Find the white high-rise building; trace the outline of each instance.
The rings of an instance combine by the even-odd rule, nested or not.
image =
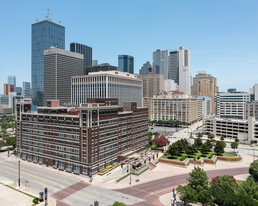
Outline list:
[[[164,80],[164,91],[169,91],[178,90],[178,86],[175,82],[174,80],[168,79],[166,80]]]
[[[179,91],[184,92],[184,94],[189,95],[191,94],[191,88],[190,59],[190,49],[185,49],[183,45],[180,45],[178,50],[174,50],[170,51],[168,58],[168,79],[172,79],[173,80],[179,85],[178,87]]]

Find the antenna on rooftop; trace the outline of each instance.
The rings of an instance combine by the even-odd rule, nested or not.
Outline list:
[[[49,20],[51,20],[50,9],[48,7],[47,12],[46,19]]]

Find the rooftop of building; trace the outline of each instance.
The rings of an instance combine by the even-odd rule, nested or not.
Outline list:
[[[64,55],[76,58],[83,59],[84,59],[84,55],[79,53],[74,52],[65,50],[60,48],[51,46],[49,49],[44,50],[44,55],[46,55],[55,54],[55,53]]]
[[[248,122],[247,118],[246,120],[240,119],[229,119],[225,118],[213,117],[207,117],[206,121],[207,120],[211,120],[222,121],[232,122],[239,123],[248,123]],[[254,122],[258,124],[258,121],[256,121]]]

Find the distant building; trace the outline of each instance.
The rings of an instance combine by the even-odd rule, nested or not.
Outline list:
[[[255,117],[255,120],[258,121],[258,101],[253,101],[251,102],[247,102],[246,104],[245,115],[245,119],[248,119],[250,117]]]
[[[251,99],[251,101],[258,101],[258,84],[254,84],[253,88],[250,89]]]
[[[113,71],[113,70],[117,71],[118,67],[114,66],[111,65],[107,63],[103,63],[103,64],[93,66],[89,66],[85,69],[87,70],[84,70],[84,75],[87,75],[92,72],[107,71]]]
[[[215,111],[215,95],[218,93],[219,89],[217,85],[217,79],[210,74],[204,71],[200,71],[202,72],[198,72],[198,74],[193,78],[193,82],[192,89],[191,88],[192,95],[199,96],[207,96],[211,97],[211,113],[213,114]]]
[[[163,74],[165,80],[166,79],[168,78],[168,51],[166,50],[159,50],[159,49],[153,52],[153,61],[152,66],[154,75],[155,74]]]
[[[53,47],[44,51],[44,75],[45,79],[44,84],[44,106],[47,100],[51,100],[56,99],[60,100],[60,105],[67,104],[71,102],[71,76],[76,75],[83,75],[83,68],[84,64],[83,59],[83,55],[79,53],[76,53]]]
[[[88,46],[82,44],[76,43],[71,43],[70,46],[70,51],[82,54],[84,55],[84,69],[86,69],[86,67],[91,66],[92,66],[92,48]]]
[[[16,122],[16,155],[21,159],[44,165],[76,174],[85,174],[83,175],[95,174],[112,164],[118,162],[121,155],[125,155],[129,152],[140,150],[148,146],[148,121],[147,108],[139,108],[135,102],[126,102],[123,106],[94,103],[83,104],[75,109],[69,108],[47,103],[47,107],[38,107],[38,112],[32,112],[30,102],[22,101],[16,104],[17,109]]]
[[[9,96],[7,95],[1,95],[0,93],[0,105],[8,106],[9,104]]]
[[[175,82],[175,81],[170,79],[166,79],[165,81],[164,79],[164,91],[171,91],[178,90],[178,86]]]
[[[225,138],[230,138],[239,139],[240,141],[244,141],[249,142],[253,139],[256,144],[258,141],[258,132],[257,134],[258,128],[258,122],[254,120],[256,119],[253,117],[248,118],[248,120],[230,119],[219,118],[215,117],[209,117],[204,120],[203,129],[204,127],[204,134],[208,134],[211,133],[219,137],[223,136]]]
[[[127,55],[118,55],[118,70],[122,72],[127,72],[133,74],[134,74],[134,57]]]
[[[152,69],[151,64],[148,60],[147,62],[143,64],[143,65],[139,71],[140,76],[141,75],[145,75],[150,74],[152,73]]]
[[[153,95],[157,95],[162,91],[164,90],[164,76],[161,74],[149,74],[147,75],[139,75],[138,78],[142,80],[143,84],[143,97],[153,97]]]
[[[8,84],[9,84],[13,85],[14,89],[15,92],[16,90],[16,76],[14,75],[8,75]]]
[[[47,15],[45,20],[41,21],[36,21],[36,23],[32,24],[31,44],[31,73],[32,95],[32,100],[34,105],[41,106],[43,105],[44,81],[44,49],[48,49],[52,46],[59,47],[57,48],[65,49],[65,27],[57,23],[50,19],[49,15]]]
[[[31,97],[31,91],[30,82],[22,82],[22,95],[25,97]]]
[[[103,71],[99,72],[93,72],[88,75],[80,76],[73,76],[71,85],[72,97],[72,103],[79,105],[82,103],[87,103],[88,99],[97,98],[118,98],[119,106],[122,106],[124,102],[137,102],[137,105],[141,107],[142,105],[142,95],[143,93],[142,80],[138,79],[136,75],[128,73],[116,71]]]
[[[4,84],[4,95],[9,95],[10,92],[14,92],[14,85],[12,84]]]
[[[211,97],[206,97],[196,96],[196,97],[198,100],[198,119],[201,120],[205,119],[206,118],[211,115]]]
[[[184,46],[180,45],[178,50],[173,50],[169,52],[168,61],[168,79],[171,79],[175,81],[178,85],[178,90],[184,92],[184,94],[189,95],[191,94],[191,80],[190,75],[191,77],[190,70],[190,49],[185,49]]]
[[[232,119],[245,119],[246,102],[250,102],[250,94],[248,93],[243,93],[239,92],[237,93],[217,93],[215,97],[215,102],[216,108],[215,106],[216,116],[219,118]]]
[[[92,66],[94,66],[98,65],[98,60],[92,60]]]
[[[181,92],[175,91],[177,92],[163,92],[159,95],[155,97],[155,96],[149,99],[149,111],[150,109],[149,116],[150,114],[149,119],[152,120],[178,120],[183,122],[187,122],[191,124],[192,124],[198,121],[198,99],[187,95],[183,95]]]
[[[16,91],[17,95],[22,95],[22,87],[16,87]]]
[[[226,91],[229,93],[236,93],[237,91],[237,89],[235,88],[231,88]]]

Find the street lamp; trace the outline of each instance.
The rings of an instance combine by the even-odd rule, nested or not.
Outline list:
[[[20,188],[20,160],[18,160],[18,185]]]

